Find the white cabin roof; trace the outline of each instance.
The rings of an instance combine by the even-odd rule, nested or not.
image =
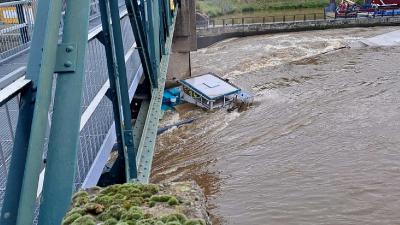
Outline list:
[[[211,73],[198,76],[184,80],[181,80],[180,83],[185,86],[200,94],[210,100],[212,100],[237,93],[241,91],[239,88],[233,85],[219,77]]]

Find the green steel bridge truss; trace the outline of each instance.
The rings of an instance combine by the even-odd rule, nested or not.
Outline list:
[[[88,39],[90,0],[38,0],[34,31],[31,42],[30,54],[26,71],[26,81],[20,91],[20,108],[11,160],[0,221],[1,225],[25,225],[32,224],[35,216],[35,207],[37,200],[38,180],[43,166],[42,159],[48,125],[48,115],[51,105],[53,106],[50,133],[48,140],[48,149],[43,188],[40,203],[39,217],[37,223],[41,225],[51,225],[60,224],[64,214],[69,206],[74,184],[81,116],[83,81],[85,70],[85,61]],[[123,162],[124,182],[138,182],[147,183],[149,179],[159,119],[161,112],[161,106],[178,7],[178,2],[167,0],[124,0],[142,65],[146,84],[143,89],[151,96],[143,102],[136,122],[133,127],[128,88],[127,69],[125,64],[124,45],[121,29],[119,5],[117,0],[100,0],[99,5],[101,17],[102,31],[95,37],[103,44],[106,54],[109,79],[109,88],[106,95],[112,102],[117,140],[118,153]],[[3,99],[0,106],[16,95]],[[55,90],[53,102],[51,95]]]

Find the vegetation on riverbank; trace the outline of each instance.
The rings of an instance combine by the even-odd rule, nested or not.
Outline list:
[[[329,0],[197,0],[197,4],[196,7],[199,12],[206,14],[212,17],[241,12],[246,12],[268,10],[302,9],[313,8],[322,8],[326,6],[329,2]]]

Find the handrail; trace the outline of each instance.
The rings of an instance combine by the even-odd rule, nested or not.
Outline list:
[[[89,30],[88,37],[88,41],[90,41],[94,39],[102,30],[102,28],[101,24]],[[26,71],[26,67],[21,67],[16,70],[11,73],[13,73],[17,71],[17,73],[13,75],[13,76],[15,80],[20,78],[20,77],[24,76]],[[8,83],[5,82],[6,80],[2,78],[1,80],[0,78],[0,89],[4,88],[4,87],[10,83]],[[125,9],[120,12],[120,17],[121,19],[127,16],[127,10]],[[1,64],[1,59],[0,61],[0,66]]]
[[[27,3],[34,2],[31,0],[23,0],[19,1],[15,1],[0,3],[0,7],[5,7],[14,6],[14,5]]]
[[[281,23],[296,22],[313,21],[330,20],[346,20],[365,19],[387,17],[393,18],[394,17],[400,17],[400,15],[391,14],[387,15],[380,14],[373,17],[369,16],[363,17],[346,17],[342,18],[329,16],[324,12],[322,13],[287,14],[269,16],[253,16],[233,17],[210,19],[198,22],[196,29],[201,30],[216,27],[234,26],[238,25],[265,24]]]

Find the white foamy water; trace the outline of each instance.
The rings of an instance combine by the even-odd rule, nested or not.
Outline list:
[[[180,119],[196,114],[200,119],[194,123],[161,136],[157,144],[157,154],[155,159],[152,180],[156,182],[195,179],[205,191],[215,224],[240,225],[307,225],[311,224],[358,225],[387,225],[400,224],[400,155],[398,150],[400,145],[400,80],[397,60],[400,56],[400,47],[382,48],[347,48],[322,54],[363,38],[375,36],[398,28],[367,28],[304,32],[279,35],[271,35],[232,40],[200,51],[193,56],[194,73],[213,72],[230,78],[235,84],[256,94],[255,104],[249,111],[229,113],[222,111],[207,113],[200,110],[181,111]]]

